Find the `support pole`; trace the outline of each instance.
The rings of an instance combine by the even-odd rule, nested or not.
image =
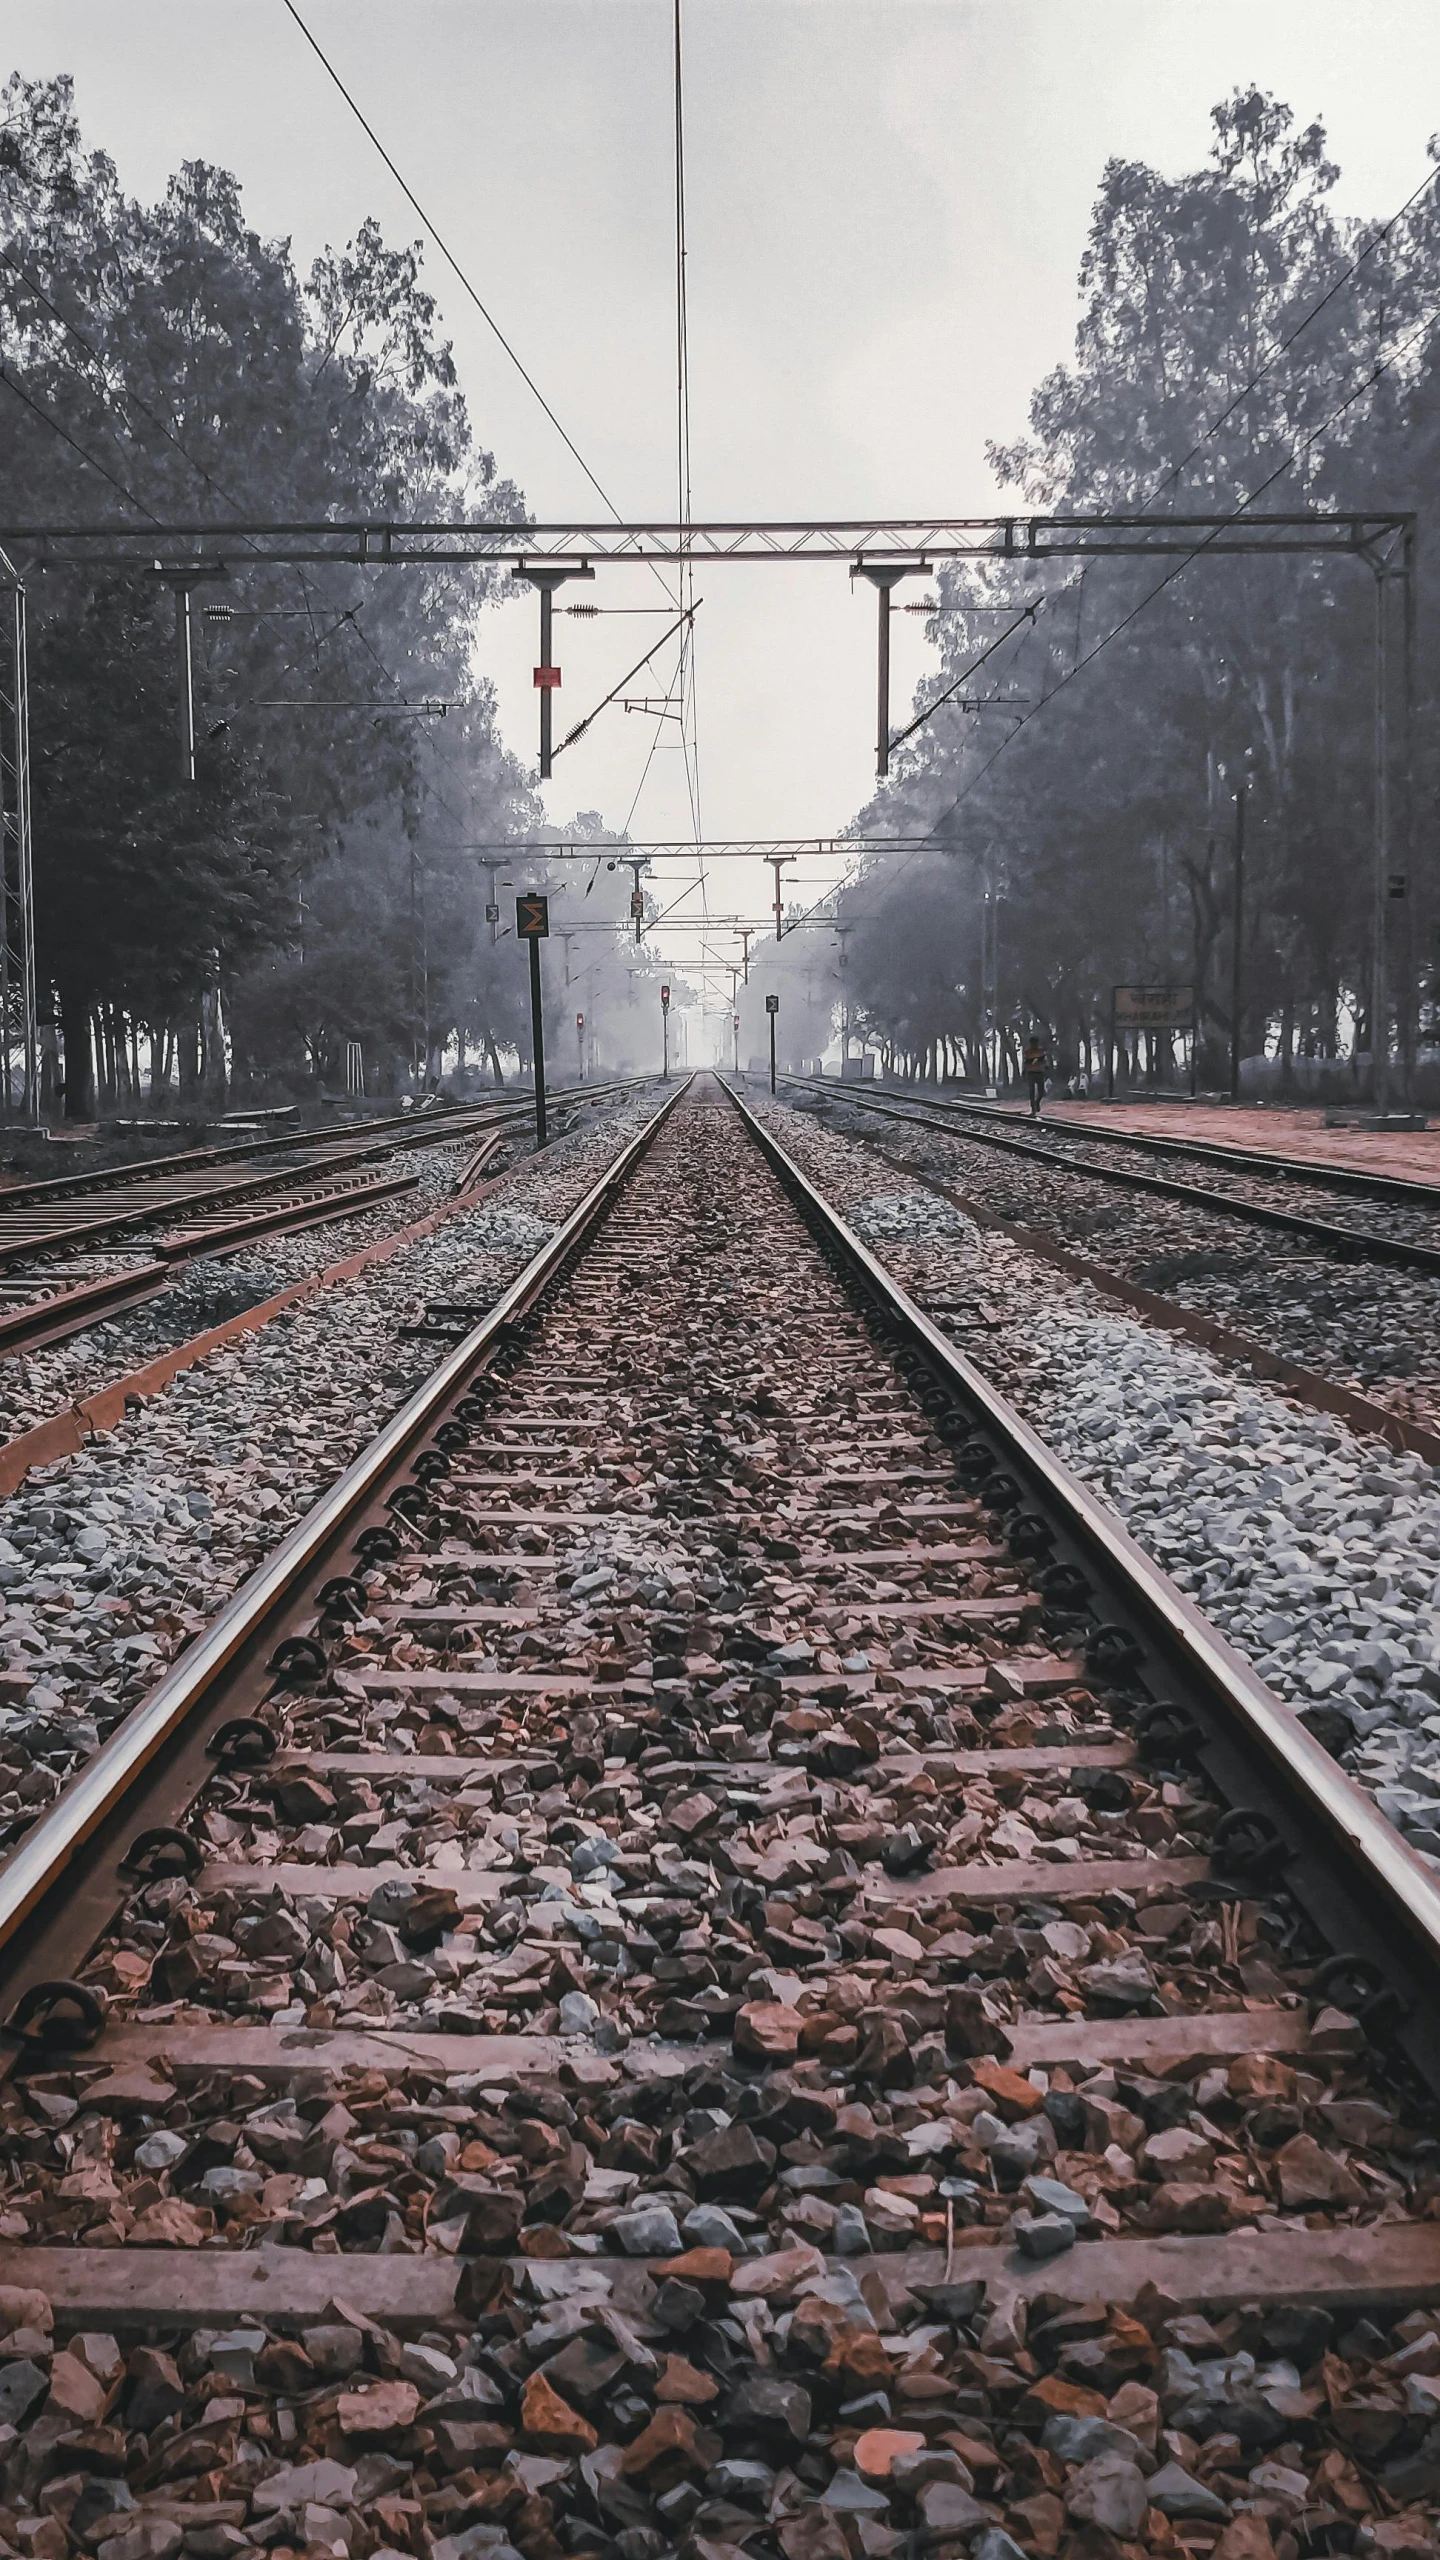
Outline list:
[[[594,572],[588,563],[562,567],[537,565],[523,561],[512,563],[512,574],[538,588],[540,601],[539,662],[534,671],[534,684],[540,695],[539,732],[539,777],[548,780],[552,773],[553,691],[560,689],[561,671],[553,659],[553,602],[555,590],[569,578],[594,578]]]
[[[23,1067],[21,1108],[27,1123],[39,1117],[39,1056],[33,901],[26,605],[25,587],[7,556],[0,551],[0,591],[7,597],[0,648],[0,1041],[4,1057],[3,1092],[6,1117],[12,1103],[11,1032],[17,994]]]
[[[542,993],[539,938],[531,937],[529,945],[532,1050],[534,1073],[536,1147],[542,1150],[548,1143],[546,1103]]]
[[[1239,1102],[1241,1091],[1241,1017],[1243,1001],[1243,891],[1247,786],[1243,779],[1235,795],[1235,821],[1232,868],[1232,959],[1231,984],[1230,1099]]]
[[[1389,1098],[1389,1011],[1388,916],[1390,853],[1387,606],[1384,566],[1375,566],[1374,737],[1374,856],[1371,1021],[1372,1077],[1374,1106],[1378,1117],[1386,1114]]]
[[[193,784],[196,778],[191,603],[190,590],[177,582],[175,589],[175,622],[178,731],[182,781]]]
[[[1409,1115],[1415,1112],[1416,1043],[1418,1037],[1416,967],[1416,892],[1414,757],[1417,607],[1415,553],[1416,529],[1412,518],[1405,531],[1402,550],[1402,651],[1400,788],[1401,792],[1400,835],[1406,892],[1402,922],[1402,961],[1403,1011],[1401,1045],[1404,1108]]]
[[[541,779],[548,778],[552,771],[553,690],[558,683],[560,671],[553,663],[553,585],[547,580],[540,589],[540,613],[539,664],[536,670],[536,682],[540,689],[539,720],[539,768]]]
[[[777,1005],[772,1001],[769,1011],[769,1052],[770,1090],[772,1098],[776,1095],[777,1085],[776,1043],[777,1037]]]
[[[904,564],[857,562],[851,574],[865,577],[876,588],[878,613],[876,774],[883,778],[889,771],[890,622],[892,590],[899,581],[908,575],[930,575],[930,562],[923,560]]]
[[[782,866],[798,858],[792,854],[768,854],[763,857],[772,869],[774,877],[773,909],[775,921],[775,937],[778,943],[783,937],[782,886],[781,879]]]

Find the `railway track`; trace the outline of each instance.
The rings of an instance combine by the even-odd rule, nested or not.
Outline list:
[[[1045,1137],[1009,1135],[994,1125],[995,1115],[959,1102],[910,1101],[891,1093],[882,1102],[855,1085],[837,1088],[831,1080],[786,1075],[785,1084],[833,1097],[838,1091],[845,1104],[872,1115],[944,1132],[1066,1174],[1176,1201],[1211,1216],[1221,1215],[1268,1229],[1299,1246],[1316,1248],[1341,1260],[1359,1259],[1440,1276],[1440,1243],[1414,1233],[1313,1216],[1256,1195],[1262,1179],[1236,1149],[1226,1154],[1227,1169],[1251,1179],[1250,1191],[1182,1181],[1107,1161],[1099,1150],[1116,1142],[1113,1134],[1068,1128],[1065,1138],[1056,1142],[1057,1123],[1045,1124]],[[1413,1224],[1435,1224],[1440,1198],[1428,1186],[1395,1182],[1373,1196],[1418,1195],[1405,1205],[1417,1211]],[[1293,1182],[1312,1177],[1295,1163],[1273,1168],[1274,1180]],[[1331,1184],[1331,1168],[1313,1177],[1317,1188],[1345,1187]],[[1354,1181],[1374,1190],[1371,1177],[1355,1176]],[[1033,1133],[1037,1124],[1026,1119],[1023,1125]]]
[[[418,1175],[394,1170],[388,1159],[421,1148],[473,1144],[457,1172],[455,1190],[468,1190],[510,1134],[524,1127],[534,1106],[523,1094],[510,1101],[362,1124],[321,1134],[295,1132],[246,1145],[188,1151],[187,1155],[0,1191],[0,1264],[33,1264],[25,1278],[0,1283],[0,1356],[60,1341],[154,1296],[174,1269],[195,1260],[240,1252],[270,1236],[345,1220],[419,1189]],[[148,1240],[153,1257],[103,1276],[68,1277],[69,1256],[100,1241],[100,1250],[139,1251]],[[625,1091],[624,1083],[563,1090],[553,1098],[558,1114]],[[285,1153],[298,1160],[281,1168],[257,1171],[249,1159]]]
[[[1043,1122],[1047,1135],[1160,1156],[1173,1155],[1242,1172],[1273,1175],[1340,1194],[1378,1199],[1429,1212],[1440,1210],[1440,1186],[1414,1177],[1393,1175],[1236,1143],[1232,1145],[1169,1132],[1127,1130],[1095,1121],[1064,1118],[1051,1114]],[[1035,1125],[1027,1109],[952,1095],[928,1095],[915,1088],[882,1086],[879,1092],[900,1094],[939,1109],[1029,1130]]]
[[[677,1093],[518,1280],[18,1844],[0,1873],[0,1964],[12,2042],[0,2127],[0,2301],[11,2322],[0,2392],[14,2429],[0,2513],[55,2516],[86,2549],[207,2555],[252,2547],[555,2555],[751,2549],[791,2560],[879,2560],[900,2547],[976,2557],[1219,2549],[1223,2560],[1431,2548],[1439,2338],[1437,1877],[877,1263],[742,1105],[705,1084]]]

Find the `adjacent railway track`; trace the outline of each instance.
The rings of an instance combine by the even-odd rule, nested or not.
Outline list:
[[[1183,1136],[1171,1131],[1136,1131],[1107,1126],[1103,1121],[1063,1118],[1052,1112],[1043,1121],[1048,1136],[1145,1153],[1177,1156],[1253,1174],[1269,1174],[1339,1194],[1378,1199],[1427,1212],[1440,1211],[1440,1185],[1409,1177],[1333,1163],[1322,1157],[1289,1155],[1277,1150]],[[1028,1129],[1035,1125],[1027,1110],[959,1095],[929,1095],[915,1088],[886,1086],[879,1091],[925,1102],[939,1110]]]
[[[419,1148],[473,1142],[455,1177],[456,1192],[471,1189],[510,1134],[524,1127],[533,1105],[523,1094],[512,1101],[361,1124],[362,1142],[350,1131],[260,1139],[255,1146],[195,1150],[182,1159],[152,1159],[148,1164],[0,1193],[0,1265],[34,1263],[32,1296],[21,1279],[0,1284],[0,1356],[57,1342],[155,1296],[178,1265],[237,1252],[269,1236],[344,1220],[417,1191],[419,1176],[395,1170],[391,1159]],[[122,1252],[133,1240],[137,1250],[152,1229],[153,1258],[99,1277],[68,1278],[66,1256],[106,1237]],[[557,1093],[555,1107],[561,1114],[628,1089],[621,1083]],[[248,1158],[286,1152],[299,1160],[280,1169],[255,1171]],[[213,1167],[239,1157],[245,1164],[217,1176]]]
[[[1440,1244],[1398,1232],[1343,1223],[1280,1207],[1238,1189],[1220,1189],[1143,1172],[1081,1153],[1083,1143],[1111,1144],[1108,1133],[1081,1132],[1074,1142],[1050,1143],[1056,1124],[1045,1124],[1045,1138],[1002,1133],[988,1116],[963,1104],[910,1101],[891,1094],[883,1102],[856,1086],[838,1087],[825,1079],[785,1076],[786,1085],[826,1095],[865,1113],[940,1132],[1004,1152],[1084,1182],[1093,1181],[1172,1200],[1211,1216],[1221,1215],[1262,1227],[1343,1260],[1363,1260],[1440,1275]],[[1423,1212],[1440,1210],[1440,1201],[1424,1185],[1394,1185],[1395,1190],[1417,1191]],[[1291,1164],[1285,1171],[1297,1178],[1301,1169]],[[1234,1170],[1253,1172],[1232,1159]]]
[[[704,1084],[669,1101],[532,1263],[13,1850],[0,1873],[0,1970],[12,2041],[0,2136],[0,2298],[78,2338],[62,2378],[95,2445],[36,2439],[35,2495],[63,2461],[130,2481],[149,2521],[283,2538],[464,2555],[511,2540],[529,2560],[588,2549],[653,2560],[684,2536],[815,2560],[888,2553],[898,2530],[939,2551],[1205,2550],[1249,2517],[1225,2558],[1330,2551],[1434,2498],[1431,2305],[1440,2300],[1433,2093],[1440,2080],[1440,1889],[1436,1875],[897,1284],[737,1098]]]

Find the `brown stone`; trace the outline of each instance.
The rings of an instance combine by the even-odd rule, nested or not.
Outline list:
[[[733,2042],[736,2051],[761,2059],[786,2060],[796,2058],[803,2022],[797,2011],[780,2002],[750,2002],[742,2006],[736,2014],[733,2027]]]
[[[717,2396],[719,2386],[712,2377],[698,2370],[682,2355],[670,2353],[655,2382],[655,2396],[658,2403],[706,2406]]]
[[[730,2289],[735,2262],[730,2251],[717,2247],[695,2247],[658,2266],[654,2271],[657,2280],[670,2278],[702,2287],[714,2286]]]
[[[1343,2161],[1323,2148],[1312,2136],[1302,2133],[1293,2137],[1278,2151],[1275,2162],[1282,2204],[1300,2210],[1310,2206],[1346,2207],[1362,2202],[1365,2190]]]
[[[382,2442],[387,2436],[407,2430],[413,2424],[421,2401],[416,2385],[403,2380],[377,2382],[339,2395],[338,2422],[346,2437],[362,2444]]]
[[[663,2495],[666,2489],[687,2478],[700,2479],[720,2457],[721,2439],[714,2431],[700,2429],[687,2409],[674,2405],[660,2408],[652,2420],[626,2448],[620,2466],[625,2477],[644,2479],[653,2494]]]
[[[1211,2560],[1274,2560],[1274,2547],[1268,2525],[1262,2517],[1252,2512],[1246,2512],[1233,2517],[1223,2530],[1214,2547]]]
[[[1195,2234],[1224,2232],[1230,2224],[1230,2199],[1221,2187],[1184,2181],[1168,2181],[1155,2189],[1148,2215],[1151,2230]]]
[[[1235,2058],[1229,2066],[1228,2085],[1231,2096],[1260,2098],[1283,2104],[1291,2103],[1295,2097],[1296,2076],[1294,2067],[1280,2058],[1260,2053],[1247,2053]]]
[[[734,2295],[773,2301],[795,2292],[801,2282],[825,2274],[825,2261],[820,2252],[807,2243],[763,2257],[742,2260],[735,2268],[731,2288]]]
[[[874,2331],[854,2328],[836,2341],[826,2358],[823,2370],[827,2378],[851,2386],[853,2392],[873,2387],[888,2390],[892,2378],[890,2360],[879,2334]]]
[[[105,2416],[110,2395],[78,2355],[62,2350],[54,2355],[50,2370],[50,2392],[46,2407],[47,2416],[58,2416],[70,2423],[86,2426],[99,2423]]]
[[[1043,2105],[1043,2093],[1032,2085],[1024,2074],[994,2057],[984,2056],[972,2063],[972,2079],[990,2098],[995,2112],[1007,2123],[1038,2113]]]
[[[128,2246],[198,2248],[215,2230],[215,2217],[208,2208],[197,2208],[177,2198],[167,2198],[149,2206],[137,2217],[128,2237]]]
[[[547,2381],[542,2372],[536,2371],[527,2379],[522,2400],[521,2429],[525,2443],[533,2449],[558,2455],[593,2451],[599,2442],[595,2429],[569,2405]]]
[[[1038,2419],[1042,2422],[1053,2415],[1105,2417],[1107,2404],[1103,2394],[1080,2385],[1068,2383],[1057,2375],[1047,2375],[1030,2385],[1020,2405],[1019,2415],[1024,2419]]]
[[[888,2478],[894,2463],[901,2456],[923,2450],[927,2439],[917,2432],[882,2427],[866,2430],[856,2441],[852,2457],[855,2467],[865,2479],[874,2482]]]

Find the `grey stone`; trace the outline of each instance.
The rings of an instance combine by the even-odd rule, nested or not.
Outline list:
[[[1085,2464],[1068,2483],[1064,2494],[1067,2512],[1079,2522],[1099,2525],[1121,2540],[1131,2540],[1137,2532],[1149,2502],[1146,2482],[1137,2464],[1120,2453],[1106,2451]]]
[[[889,2500],[880,2490],[869,2485],[852,2469],[842,2468],[837,2470],[821,2495],[819,2503],[837,2513],[880,2516],[888,2512]]]
[[[712,2204],[697,2204],[685,2214],[682,2227],[685,2239],[693,2246],[726,2249],[736,2256],[744,2255],[745,2241],[736,2223],[722,2207]]]
[[[0,2423],[21,2427],[48,2390],[49,2382],[47,2373],[26,2357],[0,2367]]]
[[[1147,2484],[1150,2503],[1169,2517],[1222,2521],[1229,2516],[1229,2505],[1218,2494],[1185,2471],[1179,2463],[1171,2461],[1152,2474]]]
[[[1021,2211],[1014,2216],[1011,2226],[1012,2237],[1023,2254],[1035,2260],[1045,2260],[1063,2253],[1075,2245],[1077,2234],[1075,2221],[1067,2214],[1031,2214]]]
[[[638,2257],[668,2257],[681,2255],[681,2237],[674,2213],[667,2205],[648,2205],[617,2216],[608,2229],[624,2253]]]

